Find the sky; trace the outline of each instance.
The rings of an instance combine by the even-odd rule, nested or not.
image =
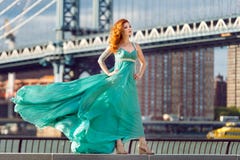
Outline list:
[[[227,54],[228,50],[227,47],[216,47],[214,50],[214,76],[216,77],[218,74],[223,75],[224,80],[226,80],[227,76]]]
[[[221,17],[226,17],[240,15],[240,0],[163,0],[113,0],[113,22],[120,18],[127,18],[132,24],[134,30],[179,24],[189,23],[195,21],[200,21],[204,19],[217,19]],[[56,4],[55,4],[37,16],[14,32],[16,36],[16,46],[21,48],[38,44],[44,44],[55,40],[56,18]],[[0,27],[2,27],[5,19],[13,20],[18,16],[19,18],[14,21],[10,26],[13,28],[19,25],[52,1],[53,0],[0,0]],[[80,27],[85,28],[94,28],[94,23],[93,21],[95,12],[92,7],[95,0],[80,0]],[[215,66],[214,70],[216,75],[219,73],[225,76],[226,74],[226,63],[227,48],[215,48]],[[39,3],[35,7],[25,14],[21,16],[18,15],[35,3]],[[4,39],[0,39],[0,49],[3,50],[7,48]],[[16,2],[17,2],[12,8],[3,13],[6,8]],[[3,35],[4,30],[0,28],[0,35]],[[219,56],[220,52],[222,56]]]

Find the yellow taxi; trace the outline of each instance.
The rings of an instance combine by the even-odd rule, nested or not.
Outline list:
[[[240,127],[237,127],[235,123],[233,122],[227,122],[225,126],[221,128],[213,130],[209,132],[208,133],[206,137],[208,138],[206,139],[240,139]]]

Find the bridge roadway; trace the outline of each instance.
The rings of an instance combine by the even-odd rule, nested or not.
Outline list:
[[[198,46],[211,46],[209,47],[237,44],[240,42],[240,16],[236,16],[227,18],[214,20],[209,20],[198,22],[186,24],[182,24],[170,26],[162,26],[154,28],[139,30],[134,32],[133,41],[137,42],[141,45],[144,50],[165,49],[174,48],[178,48]],[[41,59],[46,57],[54,59],[54,56],[58,56],[59,54],[56,49],[55,43],[48,43],[50,44],[38,45],[29,47],[21,48],[17,48],[13,50],[5,51],[0,51],[0,69],[15,67],[30,64],[38,63]],[[63,43],[63,55],[72,55],[74,58],[94,55],[98,55],[106,47],[108,38],[108,34],[99,34],[79,38],[74,40],[68,40]]]
[[[196,155],[173,155],[175,154],[169,155],[164,154],[158,155],[118,155],[112,154],[108,155],[92,154],[23,154],[5,153],[1,154],[0,152],[0,160],[240,160],[240,155],[202,155],[204,154]]]

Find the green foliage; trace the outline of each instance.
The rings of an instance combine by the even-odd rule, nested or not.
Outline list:
[[[240,109],[239,109],[236,107],[217,107],[216,109],[215,107],[214,114],[214,118],[215,120],[219,120],[220,116],[240,116]]]

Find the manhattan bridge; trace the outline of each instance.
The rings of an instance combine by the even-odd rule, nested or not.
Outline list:
[[[0,84],[1,108],[8,108],[1,116],[14,116],[8,99],[15,94],[16,90],[23,85],[46,84],[54,82],[69,81],[89,75],[100,73],[100,69],[97,64],[97,58],[107,45],[108,34],[112,24],[119,18],[127,18],[133,26],[134,30],[132,41],[139,43],[143,50],[148,65],[143,79],[138,82],[139,97],[143,116],[149,117],[155,120],[163,119],[164,114],[173,114],[187,119],[194,118],[213,119],[214,101],[214,54],[221,58],[221,54],[215,54],[215,47],[227,48],[228,55],[227,60],[228,64],[227,81],[228,85],[226,98],[227,102],[226,106],[233,106],[240,107],[240,86],[239,81],[240,71],[239,43],[240,29],[240,0],[204,0],[200,1],[190,0],[177,1],[173,0],[84,0],[22,0],[8,1],[0,0],[1,33],[0,42]],[[113,66],[113,60],[109,60],[108,66]]]

